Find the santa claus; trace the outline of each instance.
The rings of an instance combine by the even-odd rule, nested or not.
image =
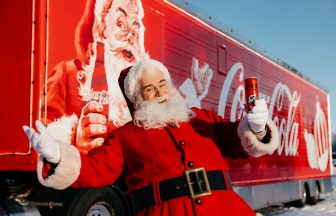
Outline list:
[[[173,85],[167,68],[156,60],[148,59],[137,62],[128,72],[123,83],[127,98],[134,108],[132,121],[110,133],[102,146],[94,149],[87,154],[80,153],[74,146],[54,140],[40,121],[36,121],[37,133],[31,128],[24,126],[25,131],[32,145],[41,155],[39,162],[38,173],[40,182],[45,186],[61,189],[71,186],[78,187],[97,187],[112,184],[124,170],[129,195],[136,215],[236,215],[247,216],[256,214],[232,189],[228,173],[229,168],[226,158],[241,158],[256,157],[272,153],[277,147],[279,138],[276,126],[268,116],[268,109],[265,100],[257,100],[252,110],[239,121],[232,123],[210,111],[194,108],[188,108],[185,100]],[[48,176],[42,176],[43,160],[55,164],[52,174]]]
[[[141,0],[88,0],[84,13],[76,29],[75,42],[77,54],[77,58],[73,60],[59,63],[48,75],[47,88],[47,101],[46,114],[49,132],[59,140],[73,144],[80,143],[79,149],[84,152],[88,152],[92,148],[101,145],[107,132],[123,125],[132,119],[122,93],[118,84],[118,78],[121,70],[132,65],[137,61],[148,57],[144,48],[144,26],[142,22],[143,12]],[[93,101],[97,104],[85,105]]]

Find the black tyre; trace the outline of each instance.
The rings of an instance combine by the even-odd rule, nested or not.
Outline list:
[[[320,189],[318,184],[316,184],[315,187],[315,195],[309,197],[309,201],[308,199],[309,204],[314,205],[320,200]]]
[[[304,207],[308,200],[309,194],[309,189],[307,184],[305,184],[301,193],[301,198],[298,200],[294,201],[294,205],[297,207],[302,208],[300,207]]]
[[[122,216],[131,215],[126,211],[128,211],[124,201],[119,193],[114,189],[110,187],[103,187],[105,188],[84,189],[79,192],[67,211],[66,215],[71,216]]]

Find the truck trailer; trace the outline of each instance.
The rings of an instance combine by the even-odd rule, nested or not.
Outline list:
[[[112,106],[108,96],[120,91],[117,81],[120,70],[143,58],[157,59],[167,66],[175,84],[188,101],[188,105],[211,110],[233,122],[246,114],[242,106],[245,101],[244,78],[255,77],[259,80],[259,97],[266,100],[269,110],[269,116],[276,124],[280,134],[279,145],[274,153],[257,158],[229,160],[231,181],[234,189],[254,210],[281,203],[294,202],[299,205],[314,204],[319,200],[320,193],[332,191],[331,179],[333,174],[330,122],[330,100],[328,92],[277,61],[252,48],[249,44],[239,40],[219,22],[207,15],[186,1],[178,0],[72,0],[3,0],[0,4],[0,13],[3,30],[0,36],[3,43],[0,56],[2,68],[0,88],[3,96],[1,109],[0,178],[0,215],[131,215],[131,207],[125,192],[126,188],[121,175],[115,184],[100,188],[68,188],[64,190],[56,190],[40,185],[36,175],[38,155],[31,146],[22,129],[23,125],[34,126],[35,120],[40,120],[46,124],[54,138],[71,143],[76,139],[76,128],[84,105],[89,101],[95,100],[107,105],[106,115],[112,120],[117,119],[113,125],[118,128],[127,121],[127,112],[121,104]],[[194,71],[199,71],[204,82],[201,89],[194,81],[193,75]],[[122,7],[127,3],[128,9]],[[70,122],[67,126],[63,121]]]

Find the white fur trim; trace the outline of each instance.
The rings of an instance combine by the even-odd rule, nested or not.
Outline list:
[[[171,81],[170,75],[167,68],[160,62],[156,60],[152,59],[146,59],[139,61],[133,66],[131,68],[125,78],[124,83],[124,90],[126,95],[129,100],[133,103],[135,102],[135,97],[136,87],[141,76],[143,71],[147,69],[157,68],[161,71],[166,79],[167,83]]]
[[[75,140],[75,136],[76,128],[78,121],[78,117],[74,114],[70,116],[62,116],[61,118],[57,119],[53,122],[49,123],[47,127],[47,130],[49,133],[55,140],[60,141],[66,143],[71,143]]]
[[[244,149],[250,156],[257,157],[267,154],[272,154],[277,148],[279,144],[279,138],[278,129],[271,119],[268,119],[266,124],[271,134],[271,138],[269,142],[270,143],[263,143],[259,141],[257,137],[253,133],[251,130],[246,116],[244,116],[241,120],[238,126],[238,134],[240,138],[241,142],[242,145]]]
[[[38,179],[42,185],[60,190],[62,190],[68,187],[76,181],[80,173],[81,161],[80,154],[76,147],[65,143],[59,142],[60,144],[61,159],[56,168],[54,174],[44,179],[42,176],[43,161],[44,157],[40,156],[37,167],[37,171]]]

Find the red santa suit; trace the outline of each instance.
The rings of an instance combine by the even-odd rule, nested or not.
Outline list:
[[[78,92],[79,84],[77,80],[78,72],[82,70],[80,61],[76,59],[74,60],[61,62],[54,67],[52,71],[48,73],[47,92],[47,100],[48,100],[46,113],[48,121],[50,122],[60,118],[65,115],[69,116],[73,114],[80,115],[82,107],[84,106],[86,102],[82,101],[79,96]]]
[[[234,123],[226,121],[221,117],[212,112],[193,108],[196,116],[188,122],[181,123],[178,127],[173,125],[160,129],[144,129],[136,126],[131,122],[116,130],[108,136],[104,145],[90,151],[88,155],[82,154],[73,146],[66,144],[61,144],[61,159],[53,174],[46,178],[42,178],[43,157],[39,160],[38,174],[40,182],[46,186],[61,189],[71,186],[78,187],[99,187],[111,184],[117,179],[123,170],[125,171],[125,180],[129,189],[128,194],[132,195],[144,189],[151,189],[142,195],[144,200],[152,197],[151,205],[141,206],[135,215],[228,215],[232,216],[239,215],[244,216],[255,215],[254,211],[232,190],[227,173],[229,169],[226,158],[246,158],[250,156],[260,156],[264,154],[271,153],[278,147],[278,135],[277,128],[271,120],[266,121],[268,133],[266,139],[259,141],[250,129],[246,117],[239,122]],[[214,181],[210,178],[213,172],[221,174],[222,187],[218,189],[212,189],[211,194],[195,198],[190,198],[190,194],[164,200],[165,196],[170,196],[177,191],[161,191],[167,189],[161,186],[171,179],[179,177],[183,180],[185,171],[203,167],[208,174],[209,181]]]
[[[51,135],[58,140],[68,143],[75,143],[76,130],[78,122],[83,106],[87,103],[79,94],[80,82],[86,81],[86,75],[83,71],[82,64],[77,58],[73,60],[59,62],[48,74],[47,85],[47,107],[43,112],[45,113],[48,125],[48,130]]]

